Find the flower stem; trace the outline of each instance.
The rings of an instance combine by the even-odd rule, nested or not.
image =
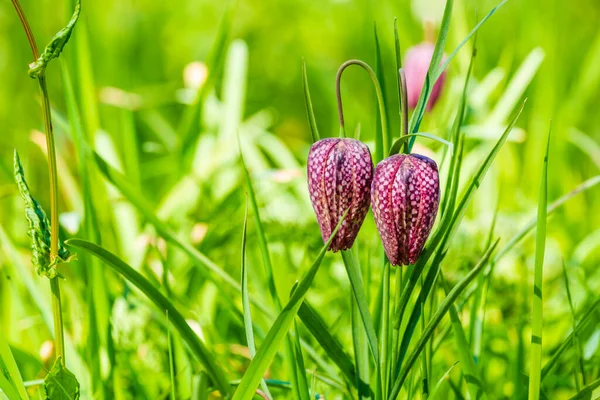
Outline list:
[[[39,75],[38,80],[42,101],[42,111],[46,136],[46,142],[48,157],[48,166],[50,185],[50,209],[51,231],[51,250],[50,259],[52,264],[57,260],[58,254],[58,229],[59,225],[58,218],[58,191],[56,157],[53,129],[52,125],[50,104],[45,75],[43,73]],[[50,282],[52,297],[52,305],[54,321],[56,356],[60,358],[63,365],[65,364],[64,341],[60,288],[58,278],[52,278]],[[35,39],[28,21],[18,0],[12,0],[13,5],[17,13],[26,34],[33,55],[34,61],[38,59],[39,55]]]
[[[387,119],[383,94],[381,86],[374,71],[368,64],[361,60],[348,60],[339,67],[336,77],[336,96],[338,107],[338,112],[340,124],[340,132],[345,138],[345,124],[343,112],[341,92],[341,79],[343,71],[350,65],[357,65],[367,71],[372,81],[375,88],[379,107],[382,131],[383,150],[382,154],[387,156],[388,152],[387,148],[388,144]]]

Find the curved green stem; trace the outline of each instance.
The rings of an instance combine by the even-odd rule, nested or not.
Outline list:
[[[38,82],[42,100],[42,109],[46,138],[46,142],[48,157],[48,165],[50,185],[50,209],[51,231],[51,253],[50,257],[51,263],[54,263],[58,256],[58,243],[59,239],[58,232],[58,190],[57,175],[56,156],[54,138],[51,116],[50,104],[45,75],[42,72],[38,77]],[[64,342],[60,289],[58,278],[54,278],[50,280],[53,308],[56,352],[56,356],[60,358],[64,366],[65,363]],[[21,6],[18,0],[12,0],[13,5],[17,13],[26,34],[32,53],[34,60],[39,58],[38,48],[30,26]]]
[[[345,123],[344,118],[340,85],[342,74],[345,69],[351,65],[357,65],[364,69],[370,76],[376,91],[381,120],[383,148],[382,154],[384,155],[388,153],[387,146],[387,140],[388,136],[387,127],[387,119],[383,94],[381,86],[374,71],[368,64],[361,60],[352,59],[354,60],[349,60],[342,64],[338,70],[336,77],[336,95],[338,107],[338,112],[340,124],[340,132],[345,138]]]

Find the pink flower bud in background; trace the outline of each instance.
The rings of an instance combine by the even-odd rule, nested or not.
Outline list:
[[[403,61],[403,67],[405,72],[407,85],[408,104],[409,108],[415,108],[424,85],[427,73],[433,54],[435,44],[426,42],[410,48],[407,52]],[[431,93],[426,109],[429,111],[433,108],[441,93],[446,76],[446,71],[444,70],[433,87]],[[446,59],[444,55],[442,62]]]
[[[373,166],[369,148],[359,141],[353,139],[327,138],[314,143],[310,150],[307,163],[308,187],[311,199],[321,231],[324,243],[328,240],[344,213],[349,209],[348,213],[329,248],[335,252],[351,248],[368,211],[370,202],[370,191],[373,174]]]
[[[371,201],[375,220],[386,254],[392,265],[401,265],[414,264],[420,255],[434,223],[438,210],[440,193],[438,169],[435,161],[421,155],[413,154],[396,154],[382,161],[376,167],[371,190]]]

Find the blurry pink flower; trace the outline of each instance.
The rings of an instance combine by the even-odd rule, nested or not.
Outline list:
[[[428,70],[435,47],[433,43],[424,42],[409,49],[403,61],[403,67],[405,72],[407,85],[408,104],[409,108],[415,108],[417,104],[422,89],[424,85]],[[444,70],[432,89],[429,101],[426,108],[428,112],[433,108],[439,97],[446,77],[446,71]],[[443,56],[442,62],[447,57]]]

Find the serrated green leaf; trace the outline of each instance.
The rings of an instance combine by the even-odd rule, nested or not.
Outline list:
[[[42,75],[43,75],[48,64],[51,60],[59,57],[68,41],[79,18],[81,10],[81,2],[78,0],[75,7],[73,15],[67,25],[58,32],[51,40],[37,60],[31,64],[28,73],[32,78],[37,78]]]
[[[63,365],[60,355],[56,360],[52,368],[44,380],[44,385],[46,400],[77,400],[80,396],[80,385],[76,378],[76,376]]]
[[[60,262],[68,262],[72,257],[70,251],[59,241],[58,259],[51,260],[50,244],[51,240],[51,231],[50,222],[40,204],[34,199],[26,182],[23,169],[16,149],[14,152],[14,176],[21,195],[25,202],[25,214],[29,225],[28,234],[31,238],[32,258],[32,262],[36,272],[40,276],[45,276],[52,279],[59,275],[55,267]]]

